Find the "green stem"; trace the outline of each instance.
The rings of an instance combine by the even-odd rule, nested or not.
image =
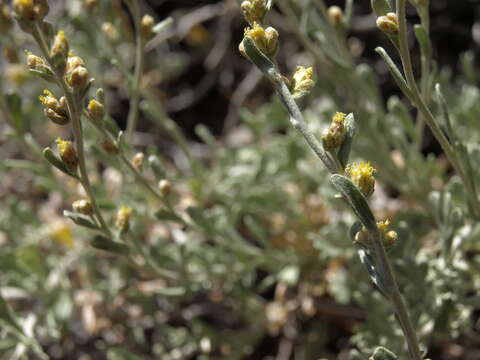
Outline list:
[[[381,275],[384,277],[386,294],[392,304],[395,313],[402,328],[408,347],[410,355],[413,360],[422,360],[423,358],[421,354],[419,345],[415,331],[412,324],[404,301],[400,291],[391,265],[381,239],[381,235],[377,227],[368,230],[370,237],[373,241],[373,244]]]
[[[135,31],[136,50],[135,55],[135,64],[134,75],[130,94],[131,98],[129,111],[127,121],[126,137],[128,142],[132,143],[134,133],[137,125],[139,114],[140,90],[141,80],[144,67],[144,40],[141,31],[141,20],[140,9],[138,0],[134,0],[127,3],[131,11],[134,23]]]
[[[421,56],[421,93],[427,104],[429,103],[430,97],[431,99],[429,86],[431,70],[431,53],[430,46],[427,50],[422,46],[420,46]],[[421,151],[423,136],[424,135],[425,121],[423,117],[419,114],[417,118],[417,127],[416,148]],[[421,21],[421,24],[426,31],[429,39],[430,37],[430,19],[429,10],[428,6],[422,8],[418,10]]]
[[[475,210],[476,216],[480,215],[480,204],[478,198],[477,192],[472,179],[469,179],[466,175],[453,148],[443,133],[421,94],[416,83],[409,50],[407,36],[406,11],[406,0],[396,0],[396,7],[399,29],[399,52],[403,67],[408,86],[411,92],[411,98],[413,105],[417,107],[420,112],[423,116],[427,125],[440,145],[450,163],[470,194],[469,199],[473,198],[472,205]]]
[[[84,147],[84,142],[80,119],[81,112],[77,107],[76,101],[72,92],[66,83],[63,76],[54,65],[49,54],[47,43],[45,41],[41,28],[38,23],[35,23],[32,34],[48,63],[54,72],[58,84],[64,93],[70,118],[72,122],[72,128],[76,145],[79,162],[80,177],[80,181],[92,205],[93,210],[100,225],[103,231],[110,238],[112,234],[101,213],[92,190],[86,166]]]

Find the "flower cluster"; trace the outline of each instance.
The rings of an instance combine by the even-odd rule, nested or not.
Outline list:
[[[357,186],[364,195],[366,197],[370,196],[374,192],[375,182],[374,174],[376,170],[371,164],[370,162],[360,162],[347,165],[345,172],[350,178],[353,183]]]

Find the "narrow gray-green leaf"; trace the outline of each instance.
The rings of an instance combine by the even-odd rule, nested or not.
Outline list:
[[[392,12],[392,8],[388,0],[371,0],[371,3],[372,9],[377,16],[377,17],[386,15],[387,13]]]
[[[348,162],[354,137],[355,137],[356,131],[355,121],[353,113],[349,113],[345,119],[346,135],[345,139],[339,150],[338,154],[338,158],[342,166],[345,168]]]
[[[116,242],[115,242],[103,236],[99,235],[98,235],[90,242],[91,246],[97,249],[121,255],[128,255],[130,251],[129,247],[124,244]]]
[[[359,219],[367,229],[376,229],[375,219],[371,211],[366,199],[359,189],[347,178],[344,176],[335,174],[330,177],[331,181],[335,187],[344,197],[348,202],[352,208]]]
[[[67,210],[64,210],[63,215],[69,218],[77,224],[77,225],[97,230],[99,229],[97,225],[87,216],[82,214],[75,213]]]
[[[43,155],[46,160],[52,165],[64,173],[70,176],[78,179],[77,175],[71,172],[66,166],[60,158],[48,147],[43,150]]]
[[[255,44],[254,40],[247,36],[245,36],[243,40],[243,44],[247,55],[250,60],[263,72],[269,75],[274,71],[274,65],[272,61],[259,50]]]
[[[387,66],[395,81],[399,87],[404,93],[408,98],[412,99],[412,93],[408,86],[406,81],[402,74],[396,65],[387,53],[382,47],[377,47],[375,50],[384,60]]]

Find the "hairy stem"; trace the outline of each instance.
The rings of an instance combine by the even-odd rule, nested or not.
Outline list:
[[[374,249],[381,273],[386,278],[382,279],[385,281],[387,290],[387,295],[393,307],[395,313],[402,328],[408,347],[410,355],[413,360],[422,360],[420,349],[416,334],[408,314],[406,306],[400,291],[395,277],[394,272],[384,248],[378,228],[369,229],[370,238],[373,240]]]
[[[136,44],[134,77],[132,81],[130,94],[131,98],[129,111],[127,121],[126,137],[128,142],[132,143],[135,130],[137,125],[139,114],[140,90],[141,80],[144,67],[144,40],[141,31],[141,17],[139,4],[138,0],[134,0],[127,3],[132,14],[135,30],[135,40]]]

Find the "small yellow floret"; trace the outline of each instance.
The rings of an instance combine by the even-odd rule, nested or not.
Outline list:
[[[370,162],[358,162],[360,163],[349,164],[345,170],[345,173],[349,176],[351,180],[362,192],[367,197],[373,193],[375,184],[375,179],[373,175],[377,171],[373,167]]]

